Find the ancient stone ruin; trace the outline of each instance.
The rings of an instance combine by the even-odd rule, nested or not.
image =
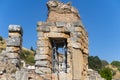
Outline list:
[[[21,26],[17,25],[9,25],[9,36],[6,42],[7,46],[6,45],[6,50],[1,53],[0,56],[0,80],[16,80],[18,79],[15,79],[15,75],[16,71],[20,69],[20,57],[19,55],[21,54],[22,42],[22,30]]]
[[[35,69],[30,70],[26,67],[21,67],[21,62],[25,63],[25,62],[21,60],[20,56],[22,48],[22,39],[23,31],[21,26],[19,25],[10,25],[9,28],[9,36],[7,40],[7,45],[6,50],[1,53],[0,56],[0,80],[94,80],[103,80],[99,75],[99,74],[93,71],[88,73],[88,35],[82,23],[79,15],[77,10],[73,7],[72,7],[70,3],[65,4],[55,0],[51,0],[47,3],[48,11],[48,17],[46,22],[38,22],[37,27],[38,36],[36,54],[34,58],[35,60]]]
[[[36,62],[35,64],[36,68],[35,72],[45,79],[46,80],[85,80],[85,79],[87,75],[87,71],[88,61],[87,62],[88,54],[88,35],[82,23],[79,15],[77,10],[68,3],[69,4],[65,4],[57,1],[50,1],[47,3],[48,9],[48,17],[46,22],[38,22],[37,27],[38,35],[37,48],[35,58]]]

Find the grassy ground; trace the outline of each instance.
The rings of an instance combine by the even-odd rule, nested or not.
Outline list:
[[[20,56],[22,60],[23,59],[26,63],[27,64],[34,65],[35,62],[34,57],[35,52],[27,49],[26,48],[22,48],[22,52]]]

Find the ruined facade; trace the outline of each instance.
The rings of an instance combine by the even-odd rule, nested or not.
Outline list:
[[[69,4],[65,4],[57,1],[50,1],[47,3],[48,9],[48,17],[46,22],[38,22],[37,27],[38,37],[37,44],[37,48],[35,58],[36,62],[35,64],[36,68],[35,72],[45,79],[46,80],[86,80],[87,72],[88,60],[87,62],[88,54],[88,35],[82,23],[79,15],[77,10],[68,3]]]

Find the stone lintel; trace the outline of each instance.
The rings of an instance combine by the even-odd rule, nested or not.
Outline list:
[[[42,37],[38,37],[38,41],[41,40],[49,40],[49,38]],[[43,36],[44,36],[44,35],[43,34]]]
[[[44,37],[55,38],[67,38],[65,39],[69,38],[69,35],[64,33],[60,33],[50,32],[51,33],[46,33],[45,32]]]

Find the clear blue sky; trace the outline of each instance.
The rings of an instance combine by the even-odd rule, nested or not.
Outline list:
[[[113,60],[120,60],[120,0],[64,0],[64,2],[68,2],[68,1],[72,2],[72,5],[78,9],[83,23],[85,27],[88,32],[89,36],[89,45],[90,55],[96,56],[96,55],[100,57],[102,59],[104,59],[110,62]],[[36,25],[38,21],[45,21],[47,17],[47,9],[46,4],[47,0],[0,0],[0,35],[7,39],[8,35],[8,25],[11,24],[18,24],[22,26],[24,31],[23,42],[23,46],[29,48],[32,46],[35,48],[36,48],[36,42],[37,38]]]

